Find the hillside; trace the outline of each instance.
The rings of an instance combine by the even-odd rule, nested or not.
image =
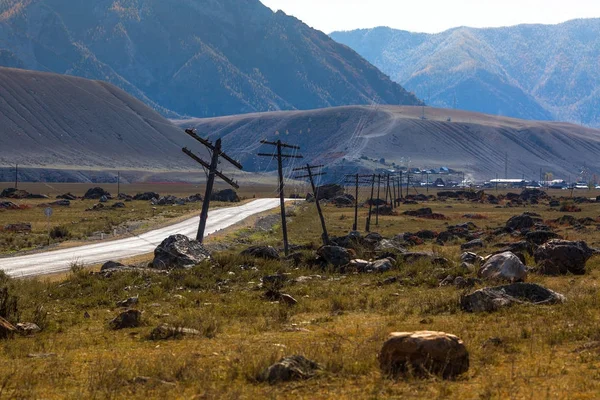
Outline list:
[[[196,167],[181,153],[181,147],[191,145],[197,147],[182,131],[144,104],[111,84],[62,75],[5,68],[0,68],[0,166],[13,166],[18,162],[24,171],[27,167],[61,170],[72,180],[82,180],[85,174],[73,175],[73,171],[100,169],[123,169],[153,171],[191,169]]]
[[[0,5],[0,65],[66,74],[107,81],[130,93],[164,115],[171,117],[186,115],[201,117],[286,109],[305,109],[352,104],[417,104],[418,100],[353,51],[333,41],[326,35],[281,12],[274,13],[257,0],[100,0],[93,3],[58,0],[1,0]]]
[[[357,167],[375,167],[361,159],[362,155],[377,160],[384,157],[389,165],[393,162],[399,165],[426,168],[446,166],[471,173],[478,179],[491,179],[498,173],[503,177],[506,152],[509,158],[509,174],[514,177],[524,176],[538,179],[540,168],[559,177],[575,176],[584,164],[594,172],[600,171],[597,154],[600,150],[600,131],[565,123],[528,121],[455,110],[426,108],[426,120],[421,119],[422,107],[376,107],[356,106],[307,111],[279,112],[205,119],[175,121],[182,127],[196,127],[200,134],[223,138],[232,147],[238,149],[236,153],[248,170],[259,171],[273,170],[277,166],[267,159],[255,157],[263,138],[301,145],[301,152],[306,158],[295,163],[321,163],[353,173]]]
[[[451,108],[455,105],[460,109],[528,119],[568,121],[591,126],[600,126],[596,110],[600,102],[600,72],[597,67],[600,54],[600,19],[573,20],[559,25],[523,25],[503,28],[479,29],[463,27],[432,35],[381,28],[332,33],[331,37],[341,43],[348,45],[402,85],[422,98],[430,105]]]

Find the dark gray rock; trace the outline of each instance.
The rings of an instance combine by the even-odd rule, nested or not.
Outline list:
[[[121,263],[112,261],[105,262],[102,266],[100,271],[102,272],[108,270],[116,270],[120,269],[127,268],[127,266]]]
[[[461,305],[462,309],[468,312],[492,312],[504,307],[510,306],[514,304],[522,304],[526,303],[538,305],[563,303],[566,300],[564,296],[560,294],[536,284],[526,283],[514,283],[516,284],[481,289],[461,298]]]
[[[552,239],[556,239],[560,236],[554,232],[547,230],[537,230],[535,231],[530,231],[525,235],[526,241],[535,245],[541,245],[547,242]]]
[[[270,246],[253,246],[246,249],[241,252],[241,256],[248,256],[270,260],[276,260],[280,258],[278,251],[274,248]]]
[[[180,268],[190,268],[195,266],[206,260],[210,259],[210,254],[206,248],[199,242],[191,239],[186,236],[177,234],[166,239],[155,249],[154,256],[155,256],[151,266],[156,269],[165,270]]]
[[[111,194],[103,189],[99,187],[94,187],[96,188],[92,188],[87,191],[83,198],[88,200],[91,199],[98,200],[102,198],[103,196],[109,199],[111,198]]]
[[[128,310],[123,312],[110,322],[110,327],[115,330],[122,329],[139,327],[141,322],[141,317],[142,313],[138,310]]]
[[[316,188],[316,198],[319,200],[330,200],[335,198],[339,196],[343,196],[345,194],[345,190],[342,186],[335,184],[328,184],[326,185],[320,186]]]
[[[461,246],[461,250],[470,250],[478,248],[482,248],[484,247],[484,243],[483,240],[479,239],[475,239],[471,241],[463,244]]]
[[[159,200],[161,196],[157,193],[153,192],[144,192],[146,193],[142,193],[136,194],[133,198],[133,200],[142,201],[149,201],[153,199]]]
[[[323,259],[328,263],[336,267],[346,266],[351,260],[351,255],[346,248],[341,247],[337,246],[323,246],[317,250],[317,255]]]
[[[300,355],[295,355],[293,356],[283,358],[271,366],[263,373],[262,380],[269,382],[270,384],[274,384],[278,382],[283,382],[306,379],[313,377],[320,368],[318,364]]]
[[[535,261],[540,268],[541,273],[547,275],[563,275],[569,273],[577,275],[583,275],[586,271],[586,264],[595,252],[583,241],[576,242],[555,239],[549,241],[537,249],[534,254]]]
[[[536,219],[530,215],[526,214],[521,214],[523,215],[514,216],[509,219],[506,224],[506,227],[513,230],[518,230],[529,229],[533,227],[536,223]]]

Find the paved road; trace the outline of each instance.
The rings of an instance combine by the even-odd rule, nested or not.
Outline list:
[[[112,260],[118,260],[150,253],[167,237],[174,234],[183,234],[195,239],[198,226],[198,216],[177,224],[129,238],[93,244],[72,248],[30,255],[5,258],[0,259],[0,269],[15,277],[23,277],[56,273],[68,271],[74,262],[85,265],[97,264]],[[259,199],[241,206],[214,210],[210,211],[205,232],[207,235],[231,226],[251,216],[274,208],[279,205],[279,199]]]

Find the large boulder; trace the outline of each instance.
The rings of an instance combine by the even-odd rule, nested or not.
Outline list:
[[[461,298],[461,305],[462,309],[468,312],[492,312],[504,307],[510,306],[514,304],[525,304],[525,303],[538,305],[547,304],[555,304],[564,302],[566,297],[560,294],[536,284],[526,283],[514,283],[516,284],[481,289]]]
[[[470,250],[484,247],[484,243],[483,240],[479,239],[475,239],[471,241],[463,244],[461,246],[461,250]]]
[[[210,258],[210,253],[202,244],[183,235],[178,234],[169,237],[162,242],[155,250],[154,255],[154,259],[151,265],[154,268],[164,270],[180,268],[190,268]]]
[[[240,202],[240,199],[237,194],[233,189],[225,189],[211,194],[211,201],[230,202]]]
[[[336,267],[346,266],[351,260],[351,255],[349,251],[345,248],[337,246],[323,246],[317,250],[317,255],[329,263]]]
[[[295,380],[307,379],[315,375],[316,371],[320,369],[318,364],[300,355],[296,355],[283,358],[276,363],[270,366],[267,370],[263,372],[262,380],[266,381],[272,384],[279,382],[283,382]]]
[[[343,187],[337,184],[329,184],[321,186],[316,188],[316,200],[330,200],[345,194],[345,191]]]
[[[337,196],[335,197],[330,201],[338,207],[350,207],[354,205],[354,197],[348,194],[344,194],[346,195]]]
[[[110,193],[99,187],[95,187],[88,190],[85,194],[83,198],[88,200],[90,199],[99,200],[103,197],[106,197],[107,199],[111,199],[112,197]]]
[[[517,282],[524,281],[527,276],[527,268],[516,255],[510,252],[506,252],[494,255],[487,260],[479,271],[479,277],[490,280],[502,280],[512,282]]]
[[[252,246],[247,249],[242,251],[241,254],[243,256],[248,256],[270,260],[275,260],[279,259],[279,255],[278,251],[274,248],[270,246]]]
[[[581,275],[585,274],[585,267],[588,260],[595,252],[583,241],[576,242],[556,239],[549,241],[540,247],[535,251],[534,256],[536,262],[540,268],[541,273],[547,275],[563,275],[569,273],[577,275]]]
[[[469,354],[463,342],[457,336],[441,332],[421,331],[417,332],[400,332],[392,333],[381,349],[379,356],[380,367],[387,376],[397,376],[401,374],[411,374],[427,377],[431,374],[438,375],[444,378],[453,378],[469,370]]]

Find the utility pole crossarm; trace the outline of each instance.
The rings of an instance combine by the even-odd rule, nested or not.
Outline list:
[[[203,166],[204,168],[209,169],[212,167],[193,153],[188,149],[184,147],[183,152],[186,154],[191,158]],[[239,189],[239,184],[226,176],[221,172],[219,171],[214,171],[215,175],[216,175],[231,186],[235,188],[235,189]]]
[[[190,129],[186,129],[185,132],[190,136],[204,145],[212,151],[215,151],[215,146],[211,142],[207,140],[202,138],[196,134],[194,130]],[[220,151],[219,156],[223,158],[229,162],[237,168],[241,170],[244,169],[240,162],[230,157],[224,152]]]
[[[305,158],[301,155],[294,155],[280,154],[282,155],[275,154],[259,153],[258,156],[275,158],[279,157],[286,158],[291,158],[302,159]]]
[[[261,140],[261,143],[275,146],[279,146],[283,148],[288,148],[293,149],[300,150],[300,148],[299,146],[286,144],[279,141],[280,142],[272,142],[265,140]]]

